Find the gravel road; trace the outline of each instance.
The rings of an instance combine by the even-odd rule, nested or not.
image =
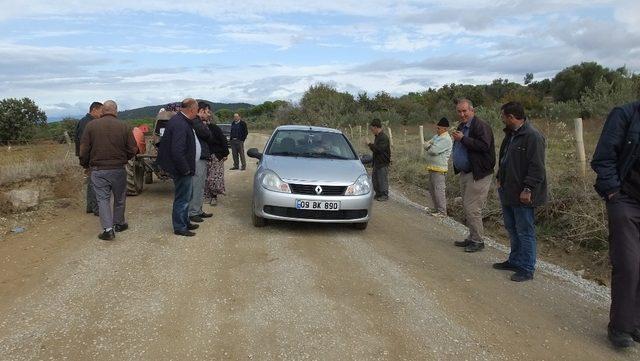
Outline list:
[[[466,254],[451,244],[462,236],[450,222],[436,219],[400,198],[374,205],[373,218],[365,232],[340,225],[274,223],[264,228],[254,228],[250,221],[251,187],[255,163],[251,160],[247,171],[227,171],[227,194],[217,207],[205,207],[215,215],[204,223],[192,239],[172,235],[170,216],[172,184],[159,182],[149,186],[141,196],[128,198],[128,230],[109,243],[97,239],[99,220],[76,209],[65,209],[21,234],[10,235],[0,243],[0,360],[568,360],[632,360],[640,357],[636,349],[620,352],[610,349],[605,337],[608,309],[606,292],[547,264],[534,281],[518,284],[508,280],[510,273],[491,269],[491,263],[505,258],[503,251],[491,247],[478,254]]]

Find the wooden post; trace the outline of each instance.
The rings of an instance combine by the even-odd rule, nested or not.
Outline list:
[[[574,118],[574,126],[576,142],[576,148],[578,163],[578,167],[581,175],[583,178],[586,174],[586,158],[584,145],[583,132],[583,125],[582,118]]]
[[[390,127],[388,127],[387,130],[388,130],[388,134],[390,142],[390,145],[393,146],[393,138],[392,131]]]
[[[424,154],[424,146],[425,142],[424,137],[424,126],[420,125],[419,128],[420,146],[420,153],[422,157]]]
[[[406,145],[407,139],[407,130],[405,127],[404,132],[404,136],[403,141]]]
[[[68,131],[64,131],[64,135],[65,141],[69,146],[72,143],[71,139],[69,135]]]
[[[354,139],[354,136],[353,129],[351,125],[352,124],[348,124],[349,128],[350,138],[353,139]]]

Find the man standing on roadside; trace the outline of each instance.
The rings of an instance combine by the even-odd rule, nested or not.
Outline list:
[[[103,231],[98,237],[103,240],[114,240],[116,232],[128,230],[128,225],[125,221],[126,191],[126,175],[125,166],[128,160],[135,156],[138,151],[132,132],[125,123],[117,119],[117,104],[111,100],[107,100],[102,107],[102,117],[89,122],[84,131],[81,141],[79,153],[81,165],[91,170],[91,181],[94,188],[99,209],[99,215]],[[113,193],[113,213],[111,207],[111,197]]]
[[[466,224],[469,229],[469,236],[464,241],[455,241],[455,246],[464,247],[466,252],[476,252],[484,249],[483,234],[482,210],[486,201],[490,187],[495,165],[495,147],[493,131],[489,125],[477,117],[471,101],[467,99],[462,99],[457,102],[456,110],[460,119],[460,123],[453,135],[454,142],[452,155],[455,174],[460,174],[460,183]]]
[[[448,119],[443,117],[436,125],[436,133],[425,145],[427,169],[429,176],[430,193],[434,209],[432,214],[438,216],[447,216],[446,185],[446,175],[448,171],[448,164],[451,153],[453,142],[448,132],[448,129],[450,125]]]
[[[159,146],[157,161],[160,167],[172,176],[174,184],[174,198],[172,214],[172,222],[175,235],[193,237],[195,233],[190,231],[198,228],[197,224],[189,223],[189,203],[191,199],[193,190],[192,185],[192,179],[196,170],[196,161],[201,155],[201,148],[192,126],[192,122],[198,115],[198,104],[195,99],[187,98],[181,102],[181,110],[168,121]]]
[[[390,142],[388,137],[383,131],[381,121],[376,118],[371,121],[370,126],[370,130],[375,137],[373,144],[367,139],[367,145],[371,150],[373,154],[373,164],[372,181],[375,194],[374,198],[378,201],[387,201],[389,188],[388,179],[388,170],[391,160]]]
[[[536,260],[535,208],[544,204],[547,200],[547,184],[545,162],[546,141],[543,135],[526,119],[523,106],[516,102],[510,102],[503,105],[501,109],[501,116],[505,124],[505,136],[501,145],[499,155],[499,165],[497,177],[498,191],[503,213],[504,223],[509,235],[511,249],[508,260],[500,263],[496,263],[492,266],[497,269],[516,271],[511,277],[512,281],[520,282],[533,279]]]
[[[233,162],[234,162],[233,167],[229,170],[237,170],[239,165],[238,155],[240,156],[241,164],[240,170],[246,170],[246,160],[244,150],[244,142],[248,136],[248,132],[246,122],[242,120],[239,114],[235,112],[230,132],[230,143],[232,152]]]
[[[595,189],[606,202],[609,226],[609,251],[612,268],[610,321],[608,327],[608,338],[615,347],[630,347],[634,341],[640,342],[640,101],[613,108],[608,116],[591,162],[591,166],[597,175]]]
[[[80,145],[83,134],[87,124],[92,120],[100,118],[102,115],[102,103],[98,102],[94,102],[90,105],[89,112],[77,123],[74,137],[76,156],[79,157],[80,153]],[[96,199],[95,193],[92,187],[90,173],[87,178],[86,201],[86,213],[92,213],[97,216],[99,215],[98,205]]]
[[[192,186],[193,190],[189,206],[189,220],[195,222],[203,222],[205,218],[210,218],[213,214],[204,212],[202,208],[204,201],[204,189],[207,175],[208,165],[211,155],[209,144],[212,135],[208,126],[205,122],[208,122],[211,117],[210,106],[204,102],[198,102],[198,112],[197,116],[193,121],[193,128],[201,149],[201,156],[196,160],[195,169],[195,173],[192,179]]]

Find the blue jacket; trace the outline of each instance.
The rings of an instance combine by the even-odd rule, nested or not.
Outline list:
[[[167,124],[159,145],[157,161],[159,166],[174,177],[191,175],[195,174],[195,165],[196,149],[194,132],[192,126],[192,121],[187,118],[181,111],[170,119]]]
[[[608,116],[605,123],[590,165],[597,175],[595,188],[599,195],[606,199],[611,194],[619,191],[626,176],[633,165],[640,157],[640,100],[613,109]]]

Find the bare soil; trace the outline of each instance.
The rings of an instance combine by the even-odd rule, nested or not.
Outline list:
[[[217,207],[207,207],[215,216],[205,221],[192,239],[174,236],[171,229],[172,184],[159,182],[148,186],[142,195],[127,199],[129,230],[118,234],[115,242],[100,242],[98,218],[84,213],[82,206],[59,207],[35,220],[24,233],[4,235],[0,243],[0,359],[9,360],[355,360],[638,360],[637,348],[620,352],[611,349],[606,340],[608,300],[599,289],[541,269],[533,281],[520,284],[509,281],[510,273],[493,270],[490,263],[504,260],[504,252],[491,248],[476,254],[466,254],[451,244],[461,236],[446,223],[400,201],[376,202],[369,228],[361,232],[348,226],[275,222],[262,229],[251,226],[251,186],[255,161],[249,160],[248,171],[227,171],[227,194]],[[250,138],[257,146],[263,138]]]

